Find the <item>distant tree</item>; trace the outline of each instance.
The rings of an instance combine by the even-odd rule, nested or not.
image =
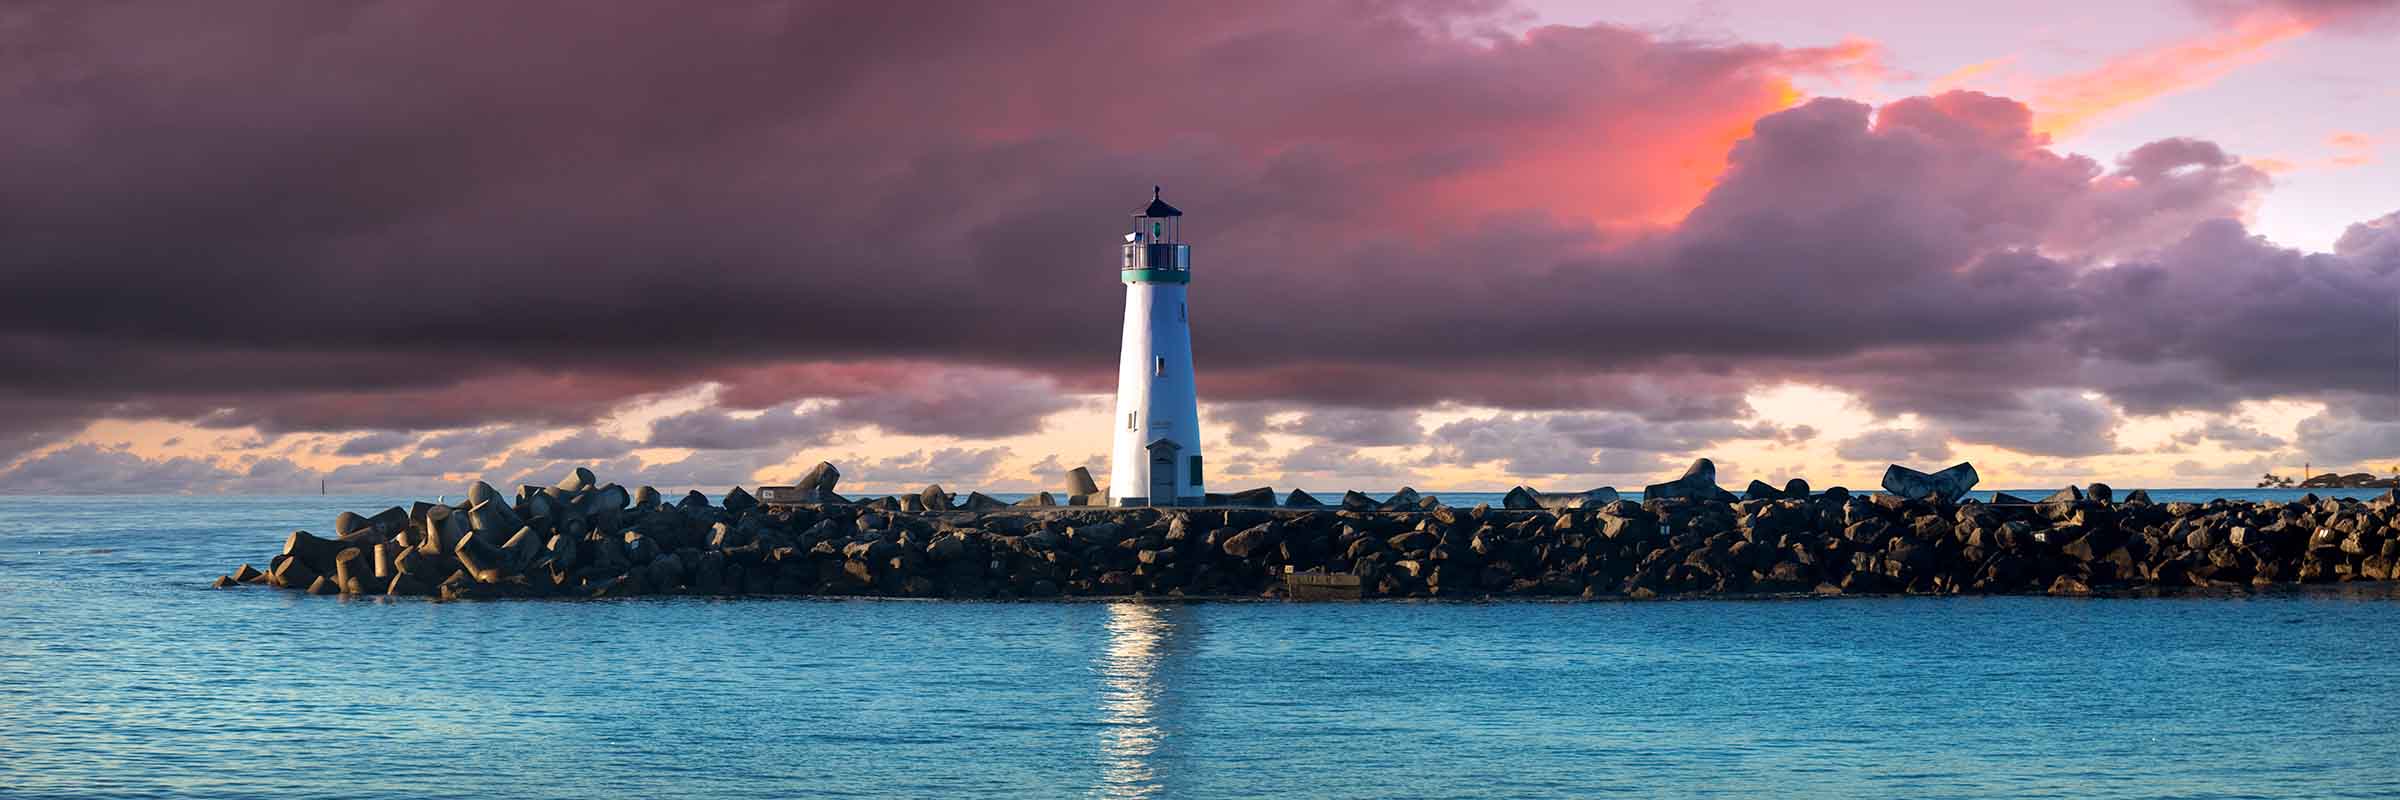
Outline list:
[[[2271,473],[2263,474],[2256,488],[2292,488],[2295,482],[2292,478],[2281,476]]]

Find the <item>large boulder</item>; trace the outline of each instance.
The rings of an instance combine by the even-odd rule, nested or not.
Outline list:
[[[1379,504],[1371,497],[1355,490],[1350,490],[1345,492],[1340,506],[1345,510],[1360,511],[1375,511]]]
[[[1979,476],[1970,462],[1962,462],[1937,472],[1929,474],[1896,464],[1889,465],[1881,483],[1885,491],[1897,496],[1909,499],[1923,499],[1954,503],[1964,497],[1979,481]]]
[[[1013,505],[1020,507],[1054,507],[1059,505],[1055,496],[1049,491],[1041,491],[1022,500]]]
[[[1689,500],[1734,503],[1738,498],[1717,485],[1713,462],[1705,457],[1694,461],[1680,477],[1672,481],[1649,485],[1644,488],[1644,500]]]
[[[1069,496],[1086,495],[1095,495],[1099,493],[1099,489],[1089,469],[1085,467],[1077,467],[1067,472],[1066,479]]]
[[[1222,546],[1223,551],[1229,556],[1245,559],[1262,552],[1278,543],[1277,538],[1278,532],[1274,523],[1270,522],[1258,525],[1242,531],[1226,539]]]
[[[1322,508],[1325,504],[1305,491],[1298,489],[1293,489],[1284,501],[1284,506],[1292,508]]]
[[[316,536],[306,531],[294,531],[288,537],[282,554],[308,566],[315,574],[331,574],[334,570],[335,556],[350,546],[339,540],[331,540]]]
[[[1276,506],[1275,494],[1271,487],[1263,487],[1235,492],[1223,496],[1222,505],[1237,507],[1262,508],[1271,508]]]
[[[1619,492],[1612,487],[1599,487],[1581,492],[1552,494],[1548,493],[1537,493],[1538,507],[1551,510],[1595,509],[1616,502],[1621,499]]]
[[[807,472],[794,486],[801,502],[818,503],[839,502],[840,498],[833,493],[840,477],[840,473],[836,467],[829,462],[821,461]]]
[[[753,495],[741,487],[735,486],[727,493],[722,502],[723,508],[730,514],[738,515],[743,512],[758,507],[759,503]]]
[[[1521,485],[1512,488],[1504,497],[1502,505],[1503,509],[1518,510],[1537,510],[1541,508],[1542,494],[1536,490]]]
[[[1423,498],[1415,488],[1405,486],[1378,506],[1379,511],[1415,511],[1420,510],[1420,504]]]
[[[468,527],[472,530],[498,535],[505,535],[525,526],[524,522],[504,500],[495,499],[479,502],[467,512]]]
[[[930,484],[917,495],[923,511],[943,511],[954,510],[952,495],[943,490],[938,484]]]
[[[566,476],[556,483],[554,487],[562,492],[570,494],[580,492],[589,488],[594,488],[599,484],[595,475],[590,469],[583,467],[576,467]]]
[[[962,508],[968,511],[992,511],[1007,508],[1009,504],[976,491],[971,491],[963,503]]]

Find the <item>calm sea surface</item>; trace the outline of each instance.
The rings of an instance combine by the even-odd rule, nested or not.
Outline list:
[[[1052,603],[675,599],[447,604],[320,599],[264,589],[208,590],[205,582],[243,561],[263,564],[291,528],[324,529],[340,508],[371,512],[398,498],[0,498],[0,797],[428,797],[1259,797],[2395,797],[2400,785],[2400,594],[2387,584],[2256,596],[2135,600],[2016,598],[1360,605]]]

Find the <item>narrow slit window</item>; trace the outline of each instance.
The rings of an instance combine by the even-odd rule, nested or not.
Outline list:
[[[1128,414],[1127,421],[1127,426],[1128,430],[1132,430],[1136,428],[1136,421],[1138,412],[1133,412]]]
[[[1162,355],[1154,358],[1154,376],[1163,377],[1165,369],[1166,363]]]
[[[1189,465],[1190,481],[1192,485],[1198,486],[1203,484],[1202,475],[1202,460],[1201,456],[1195,455],[1189,458]]]
[[[1179,322],[1188,322],[1188,305],[1183,303],[1179,303]]]

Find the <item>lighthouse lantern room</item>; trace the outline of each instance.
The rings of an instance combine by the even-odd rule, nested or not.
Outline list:
[[[1125,237],[1120,277],[1127,289],[1118,387],[1110,500],[1117,506],[1200,505],[1205,497],[1187,297],[1191,263],[1189,246],[1180,235],[1181,211],[1163,201],[1156,186],[1152,201],[1134,215],[1132,230]]]

